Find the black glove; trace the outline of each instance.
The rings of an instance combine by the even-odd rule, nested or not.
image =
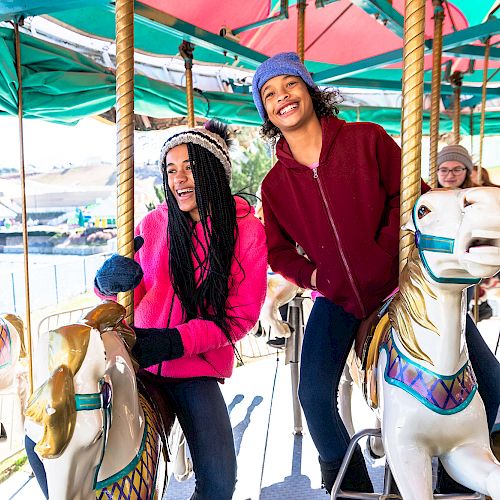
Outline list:
[[[136,334],[136,343],[132,349],[132,353],[142,369],[166,361],[182,357],[184,353],[184,349],[181,336],[179,332],[176,328],[166,328],[162,329],[150,328],[140,328],[133,326],[132,327]]]
[[[125,292],[133,289],[141,282],[143,275],[142,267],[133,259],[116,254],[114,254],[106,260],[96,274],[94,284],[101,294],[108,296],[113,296],[120,292]],[[134,251],[136,252],[142,247],[144,240],[141,236],[134,237]]]

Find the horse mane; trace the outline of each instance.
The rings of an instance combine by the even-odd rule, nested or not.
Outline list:
[[[49,332],[49,370],[51,374],[48,380],[37,389],[30,398],[25,414],[35,422],[43,425],[44,431],[42,439],[37,443],[35,450],[44,458],[56,458],[63,453],[72,437],[76,421],[76,408],[73,378],[80,368],[86,356],[90,339],[91,327],[86,325],[72,324]]]
[[[432,365],[432,361],[419,345],[412,327],[412,320],[424,328],[433,332],[439,335],[438,329],[428,318],[425,302],[425,294],[433,299],[438,298],[429,285],[424,275],[422,267],[416,247],[413,245],[410,251],[407,263],[401,272],[399,290],[395,296],[389,307],[389,318],[402,344],[409,353],[418,360],[426,361]]]
[[[19,358],[27,358],[27,352],[25,347],[24,326],[23,320],[19,316],[12,314],[6,313],[1,316],[12,325],[17,331],[19,336],[20,342],[20,351]]]

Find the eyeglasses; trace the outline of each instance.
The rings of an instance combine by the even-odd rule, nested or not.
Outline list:
[[[456,176],[466,170],[466,167],[456,167],[452,169],[444,168],[438,168],[438,173],[444,176],[449,175],[447,174],[451,173]]]

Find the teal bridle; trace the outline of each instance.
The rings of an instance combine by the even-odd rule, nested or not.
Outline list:
[[[449,278],[437,276],[432,270],[424,254],[425,251],[438,253],[453,254],[455,241],[454,239],[426,234],[421,233],[417,224],[417,211],[418,199],[412,211],[412,217],[415,228],[415,244],[418,250],[420,258],[427,272],[433,280],[439,283],[464,284],[469,285],[478,284],[481,280],[481,278]]]

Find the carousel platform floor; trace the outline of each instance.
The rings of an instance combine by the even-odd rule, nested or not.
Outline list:
[[[302,436],[294,435],[290,366],[285,366],[283,352],[277,356],[275,352],[266,356],[246,362],[244,366],[235,369],[233,376],[222,387],[231,418],[238,461],[238,480],[233,500],[266,500],[283,499],[306,500],[324,500],[328,498],[320,487],[320,477],[317,454],[303,418],[304,430]],[[35,481],[29,474],[29,466],[0,485],[0,498],[4,500],[44,500]],[[164,498],[170,500],[188,500],[194,489],[194,477],[181,484],[172,478]],[[356,391],[353,398],[353,415],[356,428],[369,427],[371,414]],[[480,328],[488,344],[494,350],[500,325],[500,318],[482,322]],[[366,457],[372,479],[377,490],[382,491],[384,459],[374,460]]]

